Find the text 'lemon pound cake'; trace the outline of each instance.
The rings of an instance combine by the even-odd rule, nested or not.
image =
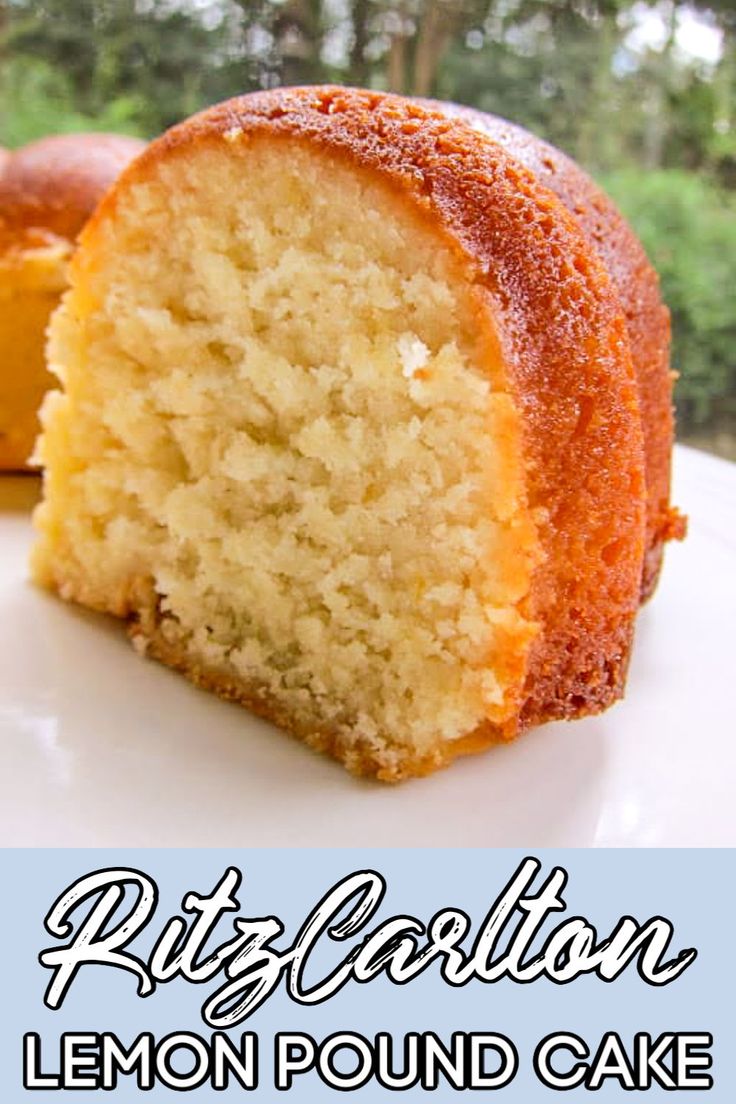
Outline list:
[[[109,134],[76,134],[42,138],[12,153],[0,150],[0,469],[18,470],[27,467],[39,427],[36,414],[45,391],[56,383],[46,368],[44,352],[46,325],[67,284],[67,268],[77,234],[121,169],[144,149],[144,144],[136,139]]]
[[[647,489],[639,395],[624,310],[612,279],[578,222],[530,169],[466,121],[397,96],[334,87],[259,92],[222,104],[169,131],[128,168],[86,229],[73,263],[72,286],[51,325],[50,358],[64,391],[47,399],[40,451],[47,470],[33,567],[37,578],[67,598],[127,619],[138,647],[339,757],[351,769],[391,780],[425,772],[536,722],[599,711],[623,692],[645,555]]]

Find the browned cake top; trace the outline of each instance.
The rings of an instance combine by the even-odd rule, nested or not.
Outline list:
[[[637,373],[645,443],[648,507],[647,549],[642,584],[642,597],[647,598],[656,585],[664,540],[683,535],[684,521],[670,505],[670,469],[674,430],[672,399],[673,380],[669,364],[670,328],[669,313],[660,296],[659,279],[639,240],[612,201],[578,165],[559,150],[520,127],[496,117],[465,106],[428,101],[428,105],[468,121],[506,149],[534,172],[540,182],[552,190],[579,222],[589,240],[604,261],[616,285],[625,312],[634,365]]]
[[[47,231],[73,241],[95,208],[100,198],[126,165],[145,148],[145,144],[137,139],[116,135],[91,133],[47,137],[31,143],[8,155],[2,169],[2,158],[0,154],[0,220],[8,234],[34,230]]]

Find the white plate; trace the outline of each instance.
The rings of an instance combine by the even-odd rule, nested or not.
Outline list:
[[[31,534],[28,512],[39,491],[35,477],[0,477],[0,842],[5,845],[120,846],[613,846],[736,845],[736,757],[734,616],[736,612],[736,466],[681,447],[676,458],[676,502],[690,514],[690,536],[684,545],[670,548],[659,592],[641,616],[626,700],[601,717],[540,728],[511,745],[460,761],[434,776],[394,787],[358,780],[240,708],[192,687],[179,675],[136,656],[118,622],[85,613],[36,590],[27,580],[25,562]]]

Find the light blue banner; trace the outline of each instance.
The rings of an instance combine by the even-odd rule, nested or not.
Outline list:
[[[694,1092],[721,1104],[736,1102],[733,931],[735,853],[727,851],[646,851],[328,850],[244,850],[10,851],[1,852],[3,976],[0,1101],[75,1101],[98,1096],[115,1101],[252,1098],[324,1103],[349,1091],[361,1102],[414,1099],[432,1092],[443,1103],[471,1090],[521,1104],[557,1098],[619,1100],[646,1091],[650,1099]]]

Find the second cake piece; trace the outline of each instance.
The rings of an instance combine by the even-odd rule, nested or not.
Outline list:
[[[77,235],[123,167],[142,151],[145,143],[133,138],[106,134],[70,134],[39,139],[11,153],[0,149],[0,470],[27,469],[39,427],[37,413],[44,393],[54,382],[45,365],[45,332],[50,316],[67,285],[67,269]]]

